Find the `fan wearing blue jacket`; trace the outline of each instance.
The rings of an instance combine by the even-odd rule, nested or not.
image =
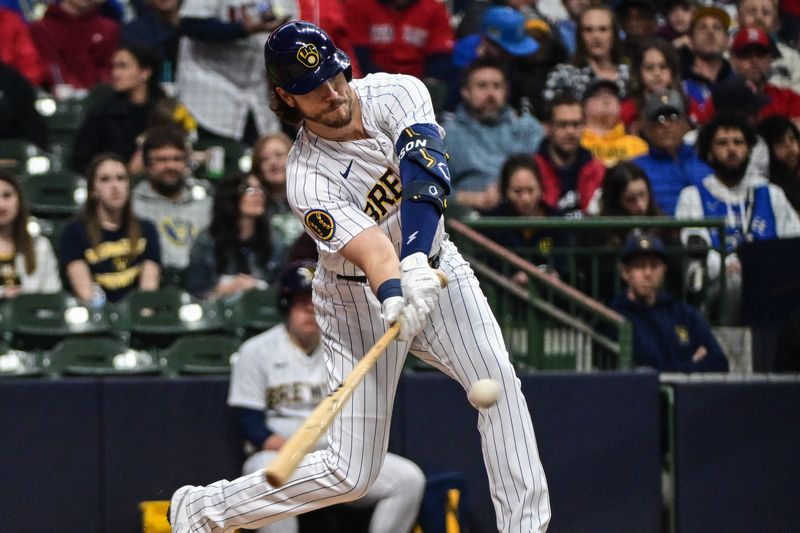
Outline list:
[[[666,254],[663,242],[656,236],[644,233],[635,232],[627,238],[621,257],[620,273],[627,286],[616,295],[611,306],[632,323],[634,340],[633,355],[635,365],[650,367],[666,372],[727,372],[729,367],[726,357],[712,333],[708,324],[695,308],[661,291],[667,269]]]

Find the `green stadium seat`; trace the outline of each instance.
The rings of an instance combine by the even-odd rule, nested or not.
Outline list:
[[[11,347],[22,350],[43,350],[51,348],[60,341],[68,337],[86,337],[111,334],[111,327],[104,311],[89,309],[70,295],[63,293],[45,294],[30,293],[22,294],[6,303],[0,309],[0,326]]]
[[[68,166],[71,160],[71,155],[75,138],[81,126],[87,111],[95,102],[103,99],[114,92],[109,85],[100,84],[93,89],[86,98],[73,98],[57,101],[53,112],[44,116],[48,129],[51,150],[58,156],[63,166]]]
[[[199,301],[180,288],[167,286],[155,291],[133,291],[120,302],[114,305],[109,314],[112,323],[117,330],[129,332],[131,346],[138,349],[165,349],[177,338],[185,335],[223,331],[223,319],[215,303]]]
[[[277,306],[277,292],[273,287],[264,289],[255,289],[245,292],[239,298],[222,304],[225,320],[229,330],[233,331],[242,338],[247,338],[260,333],[281,322],[283,318]]]
[[[19,174],[27,172],[36,172],[49,171],[51,164],[50,157],[38,147],[27,140],[19,139],[0,139],[0,169],[5,169],[14,173]]]
[[[236,353],[241,343],[237,337],[224,334],[208,335],[185,336],[178,339],[167,349],[161,353],[160,360],[161,365],[171,374],[223,374],[227,375],[230,371],[231,356]]]
[[[161,275],[161,282],[162,286],[172,286],[182,288],[184,287],[186,273],[186,269],[172,266],[167,266],[162,268]]]
[[[82,176],[71,171],[54,171],[36,175],[24,176],[22,183],[22,187],[33,215],[43,217],[64,217],[74,215],[82,205],[86,198],[86,181]]]
[[[151,355],[146,352],[132,350],[123,342],[117,339],[105,338],[76,339],[69,338],[61,342],[54,348],[45,354],[42,361],[45,371],[49,374],[59,376],[84,376],[91,375],[95,376],[122,375],[154,375],[160,373],[160,367]]]

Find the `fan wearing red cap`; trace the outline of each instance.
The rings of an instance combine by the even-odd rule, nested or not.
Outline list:
[[[770,35],[762,28],[758,26],[746,26],[740,28],[734,35],[730,49],[732,66],[737,74],[746,80],[757,95],[764,96],[766,103],[759,111],[758,116],[762,118],[772,115],[783,115],[800,124],[800,95],[789,89],[775,86],[768,82],[769,73],[773,59],[780,56],[777,46]]]
[[[788,20],[787,9],[789,2],[784,0],[780,9],[776,0],[737,0],[737,19],[740,26],[759,26],[765,29],[773,38],[782,57],[773,60],[771,67],[769,82],[780,87],[787,87],[800,94],[800,53],[796,48],[780,42],[777,38],[782,26],[786,28]],[[794,0],[799,10],[800,2]]]

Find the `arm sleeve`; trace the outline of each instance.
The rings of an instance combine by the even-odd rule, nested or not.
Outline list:
[[[364,74],[374,73],[379,71],[378,66],[373,62],[371,50],[366,46],[355,46],[354,49],[358,63]]]
[[[263,411],[240,407],[234,409],[237,414],[237,419],[241,430],[247,440],[260,450],[263,446],[264,442],[274,433],[267,427]]]
[[[212,42],[222,43],[237,40],[246,36],[247,34],[242,24],[235,22],[226,22],[213,18],[206,18],[184,17],[180,19],[179,28],[180,33],[194,39]]]
[[[579,177],[578,188],[580,199],[581,209],[584,213],[588,213],[590,204],[596,193],[602,186],[605,176],[606,169],[599,160],[592,159],[581,172]]]
[[[769,195],[776,221],[776,229],[779,238],[786,238],[797,237],[800,233],[800,219],[797,213],[788,200],[783,190],[778,186],[771,184],[769,186]]]
[[[44,80],[44,69],[37,50],[32,40],[28,29],[23,20],[16,15],[12,16],[9,12],[5,19],[9,26],[3,30],[7,31],[10,39],[14,41],[10,49],[15,50],[16,58],[12,66],[19,69],[22,74],[34,85],[41,85]]]
[[[62,290],[62,286],[59,275],[57,261],[51,245],[48,239],[39,235],[35,240],[37,275],[39,279],[38,291],[45,293],[54,293]]]
[[[78,219],[67,226],[64,230],[61,237],[59,250],[61,265],[65,267],[75,260],[85,260],[84,253],[89,246],[88,238],[82,223]]]
[[[369,7],[369,2],[359,1],[348,2],[347,7],[348,19],[347,19],[351,43],[354,48],[360,47],[369,48],[369,32],[371,18],[367,11]],[[366,68],[365,64],[360,64],[362,69]],[[364,70],[365,73],[369,72]]]
[[[81,173],[86,171],[88,164],[92,157],[102,151],[100,138],[105,132],[102,115],[96,107],[90,109],[79,130],[76,136],[72,152],[71,165],[74,170]]]
[[[700,219],[704,218],[700,194],[696,186],[690,186],[684,188],[680,194],[676,206],[675,219]],[[710,247],[711,239],[708,230],[704,228],[685,228],[681,230],[681,240],[684,245],[687,243],[690,236],[695,235],[700,236]]]
[[[452,51],[454,43],[454,36],[446,6],[444,2],[433,3],[431,16],[429,20],[429,34],[430,38],[426,48],[427,54],[432,54],[443,53],[449,55]]]
[[[216,261],[216,257],[214,249],[214,241],[204,231],[195,241],[191,247],[188,267],[186,270],[186,288],[191,294],[197,297],[203,298],[213,290],[217,282],[218,277]]]
[[[692,371],[702,371],[727,372],[729,369],[728,361],[722,349],[706,321],[703,318],[694,308],[689,308],[689,313],[692,323],[692,333],[697,340],[695,349],[700,346],[704,346],[707,350],[707,355],[698,363],[690,363]]]
[[[161,253],[159,237],[154,225],[148,221],[140,220],[140,224],[142,231],[142,235],[146,240],[146,244],[142,259],[151,261],[161,266]]]
[[[267,372],[260,360],[263,355],[265,339],[262,334],[247,341],[240,347],[239,354],[232,365],[228,398],[228,405],[232,407],[240,407],[260,411],[262,418],[267,407],[265,394],[269,383]]]

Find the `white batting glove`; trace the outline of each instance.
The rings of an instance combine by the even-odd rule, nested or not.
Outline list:
[[[405,303],[404,297],[398,296],[392,296],[383,301],[382,306],[382,317],[391,325],[399,321],[400,325],[400,330],[397,338],[402,341],[406,341],[418,334],[421,330],[424,324],[425,314],[421,314],[411,305]]]
[[[433,309],[438,299],[441,288],[440,280],[435,270],[429,266],[427,256],[421,252],[417,252],[406,257],[400,262],[401,274],[401,285],[404,297],[420,312],[427,316]]]

